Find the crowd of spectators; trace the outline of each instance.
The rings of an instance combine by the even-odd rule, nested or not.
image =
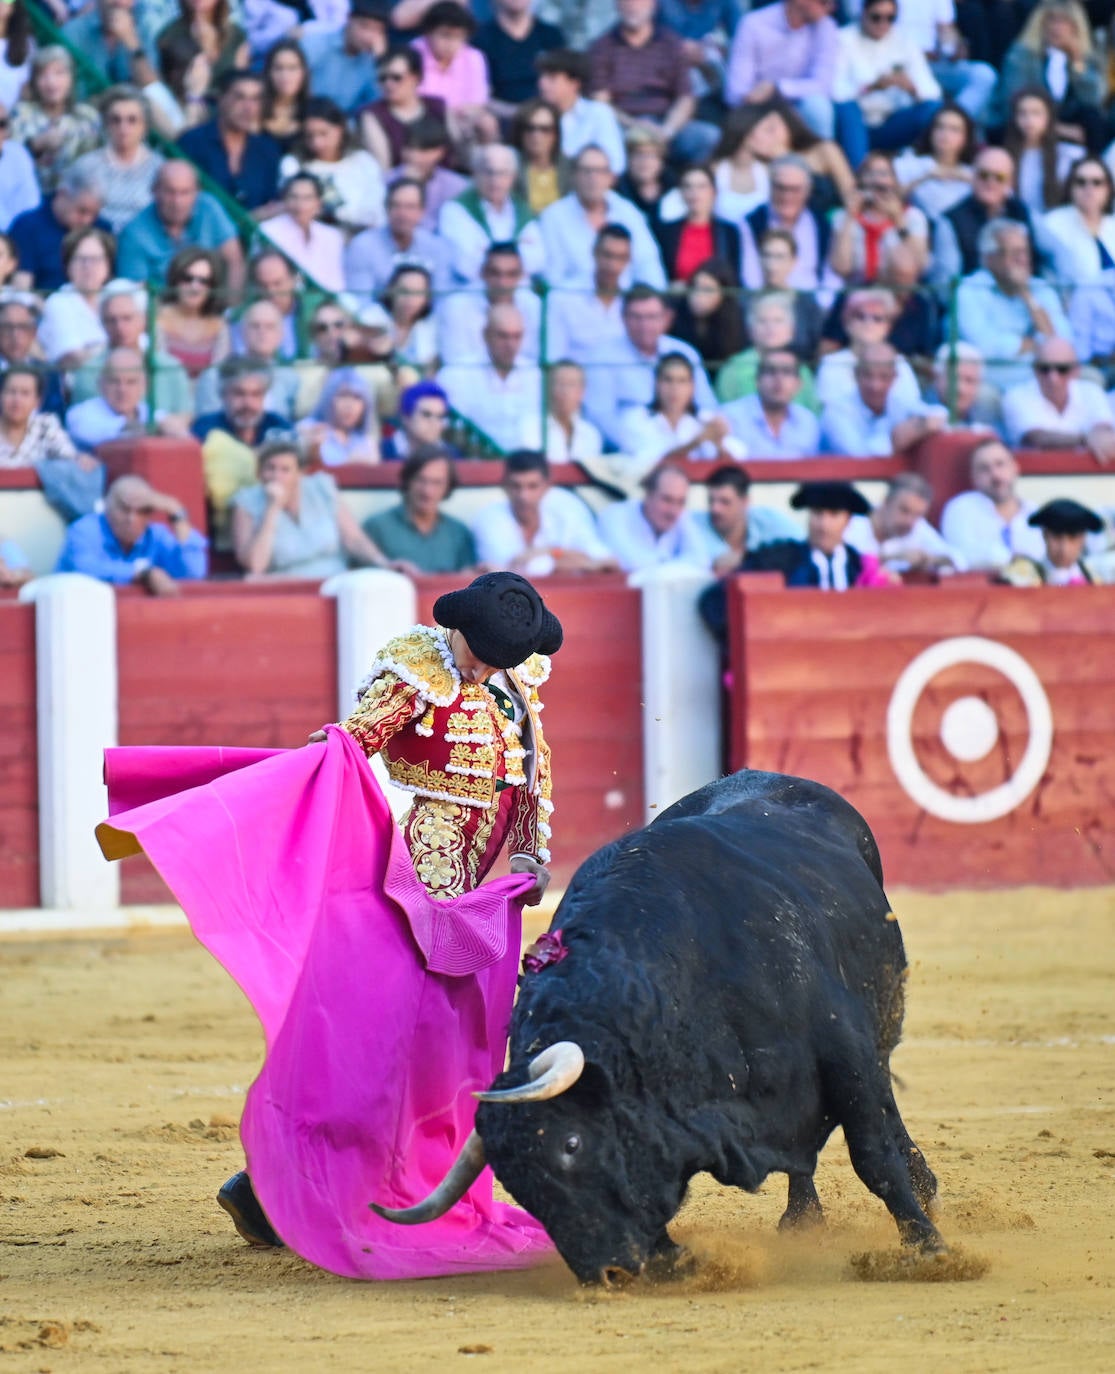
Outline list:
[[[1102,466],[1115,461],[1115,116],[1105,0],[472,0],[14,0],[0,5],[0,467],[34,465],[72,517],[64,566],[95,545],[106,566],[138,560],[149,589],[196,573],[200,532],[153,518],[184,513],[161,493],[98,483],[97,446],[120,436],[157,433],[201,442],[213,544],[249,575],[324,576],[355,561],[416,571],[478,566],[635,571],[672,558],[719,570],[754,556],[743,460],[906,455],[935,433],[968,429],[1012,467],[1017,446],[1087,449]],[[885,570],[1007,566],[1015,555],[1044,557],[1038,525],[974,463],[970,505],[927,537],[931,492],[907,483],[870,514],[830,489],[848,545]],[[461,460],[480,452],[508,455],[504,498],[466,529],[441,511]],[[339,496],[329,468],[399,461],[401,503],[361,529]],[[548,463],[608,461],[644,487],[600,514],[549,483]],[[706,523],[689,516],[690,459],[721,463]],[[856,582],[820,561],[819,586]],[[806,490],[802,519],[831,514]],[[795,542],[783,524],[765,542]]]

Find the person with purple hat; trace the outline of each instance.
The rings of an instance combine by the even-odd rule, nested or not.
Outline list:
[[[399,423],[392,435],[385,440],[382,449],[384,459],[405,460],[418,446],[434,445],[448,449],[450,456],[456,458],[462,455],[446,443],[444,438],[450,415],[448,395],[437,382],[427,379],[418,382],[405,389],[399,398]]]

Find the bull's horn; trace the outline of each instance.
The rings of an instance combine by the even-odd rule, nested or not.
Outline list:
[[[461,1199],[483,1171],[486,1162],[483,1143],[477,1132],[472,1131],[459,1155],[442,1181],[423,1201],[409,1207],[398,1209],[388,1208],[374,1202],[369,1204],[371,1209],[386,1220],[399,1224],[412,1225],[433,1221],[443,1216]]]
[[[483,1102],[516,1103],[540,1102],[558,1096],[576,1083],[584,1070],[585,1056],[579,1045],[574,1042],[556,1042],[540,1053],[531,1061],[528,1071],[530,1080],[527,1084],[505,1089],[479,1092],[474,1095]]]

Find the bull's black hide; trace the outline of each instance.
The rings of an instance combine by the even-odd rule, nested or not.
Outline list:
[[[935,1179],[904,1127],[893,1096],[888,1059],[900,1036],[906,959],[899,927],[890,914],[875,841],[859,814],[831,790],[798,778],[744,771],[702,789],[668,809],[648,827],[599,851],[579,868],[552,922],[569,952],[565,959],[525,977],[511,1027],[510,1064],[496,1088],[525,1083],[531,1060],[554,1042],[576,1041],[587,1061],[579,1079],[558,1097],[528,1104],[481,1103],[476,1121],[488,1161],[515,1199],[544,1224],[570,1267],[585,1282],[672,1259],[678,1253],[666,1231],[695,1172],[709,1171],[719,1182],[755,1191],[772,1171],[789,1175],[789,1200],[783,1224],[821,1214],[812,1179],[819,1151],[837,1124],[843,1127],[854,1168],[867,1187],[887,1204],[905,1241],[932,1250],[942,1243],[923,1209],[935,1194]]]

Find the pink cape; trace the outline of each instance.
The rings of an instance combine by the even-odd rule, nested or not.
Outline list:
[[[145,851],[187,914],[194,933],[240,985],[260,1019],[266,1040],[266,1062],[248,1094],[240,1128],[249,1174],[264,1210],[282,1239],[306,1260],[340,1275],[371,1279],[416,1278],[530,1265],[553,1248],[540,1225],[525,1213],[493,1199],[493,1178],[488,1170],[444,1219],[415,1227],[393,1225],[368,1210],[370,1200],[398,1207],[424,1198],[449,1168],[474,1125],[474,1089],[486,1087],[502,1069],[520,951],[521,898],[530,881],[522,875],[499,878],[454,901],[434,902],[415,875],[405,842],[361,750],[344,731],[330,726],[326,744],[287,751],[207,748],[117,748],[105,753],[111,819],[96,830],[107,858]]]

